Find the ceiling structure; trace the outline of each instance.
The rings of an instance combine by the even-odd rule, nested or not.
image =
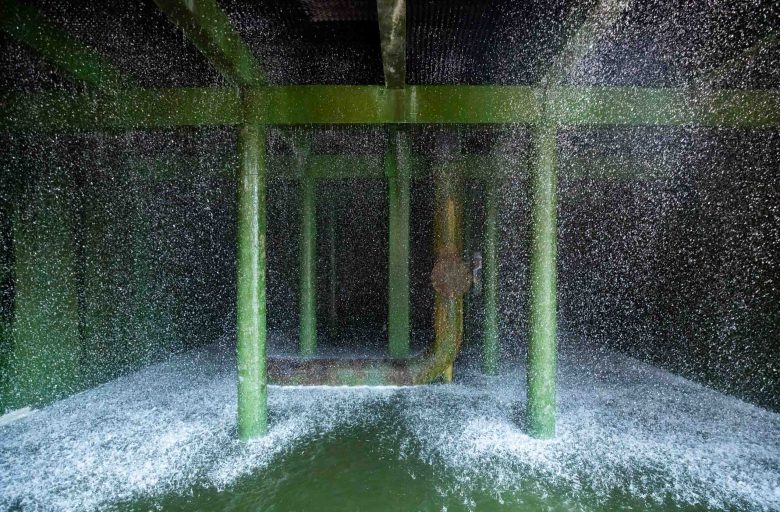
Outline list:
[[[208,124],[236,124],[245,121],[274,124],[389,123],[504,123],[535,124],[547,118],[558,124],[655,124],[759,127],[780,125],[778,90],[780,83],[780,8],[772,2],[697,2],[682,6],[670,0],[631,2],[627,0],[537,1],[486,0],[472,1],[335,0],[259,1],[235,0],[139,0],[119,3],[3,0],[0,123],[6,131],[35,129],[138,128]]]

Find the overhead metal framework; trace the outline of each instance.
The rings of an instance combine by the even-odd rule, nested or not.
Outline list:
[[[406,0],[377,0],[377,8],[385,83],[386,87],[393,89],[404,88],[406,80]]]
[[[231,83],[243,87],[260,86],[268,83],[265,75],[252,53],[232,26],[229,20],[215,0],[155,0],[155,2],[184,33],[187,37],[203,54],[216,70]]]
[[[0,0],[0,26],[8,35],[38,52],[41,57],[87,87],[84,93],[53,92],[6,96],[0,99],[0,133],[136,130],[174,127],[230,125],[239,127],[237,233],[237,323],[239,436],[245,440],[267,432],[266,390],[267,374],[283,382],[310,383],[318,378],[337,383],[418,383],[451,378],[453,363],[463,335],[463,300],[469,283],[463,262],[464,179],[479,178],[485,183],[485,294],[483,370],[492,375],[499,367],[498,302],[498,166],[517,165],[494,154],[483,157],[452,152],[451,159],[424,170],[435,179],[435,341],[431,355],[409,359],[409,185],[421,172],[413,154],[406,125],[522,125],[530,127],[535,139],[531,174],[531,214],[527,428],[531,435],[544,438],[555,435],[557,244],[556,220],[558,159],[557,134],[561,126],[693,126],[763,129],[780,127],[780,92],[773,90],[714,89],[710,86],[779,40],[776,32],[687,88],[574,86],[566,79],[619,21],[632,3],[624,0],[601,0],[589,11],[576,10],[568,23],[569,36],[536,85],[408,85],[406,65],[407,8],[405,0],[377,0],[377,19],[385,85],[271,85],[266,71],[215,0],[155,0],[156,4],[231,86],[142,89],[92,49],[77,41],[18,0]],[[266,369],[265,344],[265,191],[269,166],[290,169],[286,178],[301,180],[301,355],[308,357],[316,353],[316,180],[367,176],[387,180],[389,220],[389,360],[364,361],[347,366],[336,361],[323,366],[309,360],[297,365],[289,362]],[[389,142],[379,166],[376,158],[312,154],[307,141],[298,158],[268,157],[265,146],[267,126],[388,124]]]
[[[97,89],[114,90],[133,86],[132,82],[94,50],[81,43],[48,21],[34,9],[16,0],[0,0],[0,27],[14,39],[33,49],[44,59],[75,79]]]

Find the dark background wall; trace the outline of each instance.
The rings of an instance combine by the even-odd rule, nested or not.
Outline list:
[[[560,186],[560,315],[565,332],[584,336],[589,340],[653,363],[776,410],[780,407],[780,291],[776,277],[780,254],[780,140],[776,132],[742,132],[726,130],[677,130],[639,129],[565,133],[561,137],[563,168]],[[614,178],[606,180],[583,176],[565,163],[575,154],[598,155],[611,152],[656,163],[645,179]]]
[[[206,143],[225,146],[233,139],[229,132],[217,130],[206,132],[163,132],[114,135],[33,136],[9,138],[3,156],[3,259],[8,279],[4,281],[2,316],[11,327],[3,330],[2,409],[46,402],[101,382],[174,353],[214,341],[224,334],[234,293],[233,224],[224,220],[234,217],[233,182],[225,177],[231,163],[217,159]],[[58,359],[70,360],[69,368],[63,368]],[[69,262],[67,266],[54,264],[60,260]]]
[[[2,340],[0,358],[2,364],[4,407],[19,406],[22,394],[42,403],[184,350],[234,336],[235,134],[230,128],[135,133],[13,137],[4,139],[2,195]],[[622,351],[775,410],[779,409],[780,307],[776,270],[779,256],[780,138],[776,132],[743,132],[720,130],[608,129],[560,132],[559,227],[559,310],[562,344],[587,343]],[[53,391],[40,382],[30,395],[18,388],[37,384],[16,380],[14,336],[15,278],[14,212],[36,197],[24,194],[25,186],[56,198],[60,192],[41,176],[62,175],[68,181],[76,294],[78,379]],[[382,336],[387,306],[387,190],[382,180],[323,182],[318,188],[318,286],[321,324],[326,318],[328,207],[336,208],[339,309],[345,326],[369,326]],[[502,343],[505,357],[521,357],[525,346],[527,271],[527,171],[531,153],[530,136],[522,129],[498,139],[496,149],[511,156],[501,202],[500,287]],[[298,186],[296,181],[270,179],[268,195],[268,299],[270,328],[296,332],[298,313]],[[411,261],[413,325],[421,330],[430,326],[432,295],[429,280],[431,257],[432,182],[422,178],[412,184]],[[474,183],[470,207],[474,245],[481,236],[481,186]],[[478,303],[474,300],[467,343],[479,343]],[[427,147],[417,132],[415,151],[424,156]],[[371,152],[383,153],[382,135]],[[40,351],[54,341],[41,340]]]

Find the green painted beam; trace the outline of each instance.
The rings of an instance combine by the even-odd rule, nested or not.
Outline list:
[[[525,86],[416,86],[406,88],[406,115],[404,122],[414,124],[420,123],[425,124],[534,124],[538,122],[539,106],[535,89]]]
[[[231,25],[230,21],[215,0],[154,0],[158,6],[185,34],[215,68],[232,84],[244,87],[264,86],[268,81],[251,51]]]
[[[296,124],[420,124],[530,123],[536,120],[537,100],[533,89],[525,86],[410,86],[403,89],[388,89],[376,86],[285,86],[249,90],[247,94],[248,115],[253,121],[279,125]]]
[[[550,438],[555,436],[556,410],[557,324],[557,129],[554,125],[538,127],[535,134],[536,158],[531,176],[531,217],[529,307],[527,370],[527,403],[526,422],[529,435],[539,438]]]
[[[278,125],[317,124],[375,124],[404,121],[403,103],[404,90],[389,90],[379,86],[346,86],[287,86],[250,89],[246,92],[247,118],[252,121]]]
[[[633,0],[598,0],[580,22],[579,18],[580,3],[568,22],[571,34],[540,81],[541,89],[538,93],[540,116],[535,131],[536,160],[531,173],[531,231],[530,254],[529,325],[527,361],[527,380],[526,427],[529,435],[539,438],[550,438],[555,436],[556,409],[557,313],[556,309],[557,281],[556,257],[557,237],[557,131],[559,125],[576,124],[570,122],[583,110],[591,106],[588,96],[571,95],[571,89],[562,87],[579,64],[609,33],[625,11],[631,7]],[[486,330],[484,352],[485,368],[489,370],[495,365],[490,328]],[[619,115],[608,119],[619,119],[628,112],[632,118],[636,115],[620,98],[619,102],[607,101]],[[490,317],[486,307],[486,325],[497,320]],[[600,124],[587,117],[582,124]]]
[[[0,27],[14,39],[36,51],[42,58],[57,67],[76,80],[102,90],[115,90],[129,87],[134,84],[96,51],[74,39],[60,28],[49,22],[33,8],[15,0],[0,0]]]
[[[780,126],[780,91],[757,91],[725,90],[696,94],[684,89],[655,89],[624,87],[592,87],[588,88],[563,88],[549,91],[550,108],[554,113],[551,120],[561,125],[586,126],[691,126],[749,128],[758,129]]]
[[[385,171],[388,182],[389,249],[388,256],[388,349],[390,356],[398,358],[408,356],[410,348],[410,283],[409,278],[410,238],[410,164],[411,150],[408,132],[399,131],[391,133],[385,160]]]
[[[381,49],[386,88],[404,88],[406,75],[405,59],[406,49],[406,0],[377,0],[377,11],[379,26]]]
[[[246,94],[246,115],[250,122],[275,125],[342,124],[510,124],[535,125],[539,123],[540,99],[537,90],[528,87],[500,86],[411,86],[401,90],[390,90],[380,86],[287,86],[250,89]],[[107,96],[89,94],[76,96],[59,93],[16,95],[0,99],[0,132],[146,129],[181,126],[236,125],[243,123],[242,102],[236,90],[216,88],[175,89],[123,91]],[[662,89],[627,87],[565,87],[548,90],[547,97],[552,116],[547,119],[563,125],[582,126],[697,126],[760,129],[780,126],[780,91],[762,90],[722,90],[699,94],[687,89]]]
[[[178,89],[136,90],[123,91],[109,96],[94,94],[75,95],[58,93],[41,93],[28,96],[16,96],[0,98],[0,131],[82,131],[144,129],[182,126],[237,125],[241,123],[242,114],[240,97],[231,89],[207,88]]]
[[[279,125],[294,124],[440,124],[510,123],[527,124],[536,121],[537,101],[534,89],[524,86],[411,86],[398,90],[375,86],[284,86],[268,88],[254,89],[247,92],[248,114],[253,121]]]
[[[265,128],[255,125],[245,125],[239,133],[239,149],[240,157],[237,187],[237,351],[238,377],[238,434],[240,439],[247,440],[264,435],[267,429],[266,324],[266,214],[265,149]]]

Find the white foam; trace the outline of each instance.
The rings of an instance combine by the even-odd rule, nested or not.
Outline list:
[[[0,510],[19,506],[25,510],[96,510],[111,503],[187,490],[196,483],[224,488],[240,476],[260,469],[302,440],[357,420],[368,411],[368,405],[382,399],[387,393],[365,389],[331,392],[313,389],[289,389],[271,386],[269,390],[270,428],[268,437],[248,443],[236,441],[236,380],[233,361],[221,358],[212,352],[204,351],[186,354],[61,401],[40,411],[35,415],[0,429]]]
[[[522,407],[517,398],[524,395],[525,374],[520,366],[507,372],[513,378],[477,379],[473,386],[424,388],[408,393],[403,411],[406,425],[420,444],[420,456],[434,466],[443,467],[455,484],[445,492],[467,495],[476,487],[498,496],[520,492],[530,484],[541,494],[560,487],[574,493],[584,487],[595,499],[607,501],[615,491],[642,497],[656,503],[696,504],[715,509],[739,507],[762,510],[780,510],[780,416],[705,388],[658,369],[618,355],[601,353],[600,376],[579,356],[563,354],[559,376],[559,419],[556,439],[546,441],[531,439],[520,428]]]
[[[30,407],[25,407],[23,408],[17,409],[0,416],[0,426],[8,425],[13,422],[28,416],[35,411]]]
[[[488,378],[471,375],[465,384],[416,387],[269,387],[270,434],[247,444],[236,441],[236,379],[233,359],[205,350],[186,354],[69,398],[0,428],[0,510],[20,506],[25,510],[96,510],[112,503],[188,490],[197,484],[226,488],[242,476],[256,472],[304,441],[345,426],[390,420],[381,416],[379,405],[392,398],[401,428],[387,428],[382,436],[399,436],[400,458],[420,457],[442,475],[439,493],[456,496],[469,507],[475,488],[502,500],[535,485],[538,496],[562,488],[576,502],[579,491],[605,501],[615,491],[643,497],[650,502],[692,503],[712,508],[780,509],[780,416],[692,383],[651,366],[615,354],[563,351],[560,360],[558,437],[551,441],[529,439],[520,426],[525,378],[521,366],[510,367],[502,377]]]

